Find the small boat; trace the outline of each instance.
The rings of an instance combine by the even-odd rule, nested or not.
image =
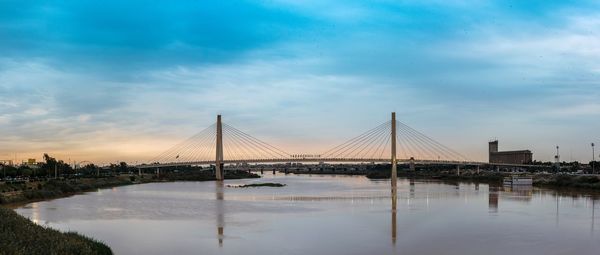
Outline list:
[[[504,180],[504,185],[507,186],[523,185],[527,185],[531,186],[533,184],[533,180],[532,177],[522,176],[511,176],[509,177],[505,177]]]

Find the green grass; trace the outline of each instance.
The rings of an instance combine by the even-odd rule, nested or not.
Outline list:
[[[113,254],[110,248],[104,244],[100,242],[73,232],[65,233],[49,228],[40,226],[21,216],[9,209],[0,207],[0,254],[12,255],[29,254],[63,254],[67,255],[72,254]]]

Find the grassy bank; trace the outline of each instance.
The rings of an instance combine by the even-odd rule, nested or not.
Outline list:
[[[465,168],[461,169],[461,176],[457,175],[455,167],[441,166],[435,166],[428,168],[421,166],[415,171],[411,171],[407,168],[398,167],[398,176],[411,179],[425,179],[457,182],[461,181],[466,182],[472,182],[487,183],[495,185],[502,185],[504,177],[508,177],[514,174],[509,172],[495,172],[482,170],[478,173],[472,168]],[[532,176],[534,186],[547,188],[560,189],[600,191],[600,180],[599,176],[563,174],[522,173],[522,175]],[[368,169],[354,170],[339,169],[335,170],[329,169],[325,169],[322,171],[316,171],[296,170],[290,172],[298,174],[325,174],[348,175],[363,175],[370,179],[389,179],[391,176],[390,165],[376,165]]]
[[[161,174],[159,178],[155,177],[152,181],[215,181],[216,179],[215,175],[210,171],[197,171],[195,172],[191,172],[177,173],[173,172],[164,174]],[[256,178],[260,178],[260,176],[256,174],[245,171],[225,171],[225,179],[237,179]]]
[[[439,171],[416,171],[412,172],[408,171],[399,171],[397,176],[401,177],[415,179],[435,179],[449,181],[462,181],[488,183],[501,185],[503,182],[503,178],[513,175],[512,173],[483,172],[477,173],[471,171],[463,173],[459,177],[456,173]],[[560,189],[566,188],[571,189],[600,190],[600,179],[596,176],[582,176],[562,174],[526,174],[533,178],[533,185],[540,187]],[[373,171],[366,175],[369,179],[389,179],[391,175],[390,170],[385,171]]]
[[[133,184],[132,178],[126,177],[108,177],[106,178],[92,178],[70,179],[61,179],[44,181],[28,182],[5,184],[0,185],[0,204],[5,204],[20,203],[63,197],[83,192],[96,190],[102,188],[120,186]]]
[[[40,187],[42,189],[34,190],[27,190],[25,193],[25,197],[30,200],[36,200],[53,198],[68,195],[100,189],[133,184],[132,178],[126,177],[115,177],[113,178],[85,179],[73,180],[52,180],[47,182]]]
[[[0,254],[15,254],[13,255],[25,254],[112,254],[111,249],[104,244],[87,237],[72,232],[64,233],[53,229],[40,226],[21,216],[9,209],[0,207]]]
[[[465,172],[459,176],[455,173],[450,172],[446,171],[409,171],[406,170],[397,172],[399,177],[415,179],[434,179],[454,181],[470,181],[474,182],[495,183],[502,183],[503,179],[506,175],[501,173],[487,172],[480,172],[479,174],[470,172]],[[391,176],[391,171],[387,170],[379,170],[377,171],[373,171],[367,174],[366,177],[372,179],[389,179]]]
[[[593,176],[584,176],[566,175],[560,174],[562,175],[537,175],[534,179],[534,185],[544,187],[560,188],[577,189],[600,190],[600,178]]]
[[[210,171],[197,171],[193,172],[167,173],[158,176],[154,175],[136,176],[131,176],[127,175],[110,177],[94,178],[64,179],[30,182],[25,181],[16,183],[4,184],[0,184],[0,205],[16,205],[36,201],[58,198],[73,195],[83,192],[94,191],[98,189],[142,183],[159,182],[184,181],[212,181],[216,180],[214,174]],[[227,179],[258,178],[261,176],[255,174],[242,171],[227,171],[225,177]]]

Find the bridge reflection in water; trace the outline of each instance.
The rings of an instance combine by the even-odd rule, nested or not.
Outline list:
[[[395,192],[392,192],[392,198],[391,196],[392,202],[391,200],[392,204],[391,213],[392,214],[391,219],[391,230],[392,242],[395,246],[397,238],[397,196]]]
[[[223,181],[215,181],[215,191],[216,215],[217,237],[219,247],[223,247],[224,243],[225,236],[224,231],[225,225],[225,185]],[[392,242],[395,246],[397,239],[397,202],[398,198],[396,192],[391,191],[391,232]],[[414,180],[410,180],[411,190],[411,198],[414,198],[414,189],[415,185]],[[284,200],[297,201],[300,199],[288,197]],[[311,201],[320,200],[318,199],[311,199]],[[364,200],[368,198],[363,197]],[[373,197],[374,199],[379,197]]]
[[[215,183],[216,197],[216,205],[217,215],[216,219],[217,223],[217,236],[219,244],[219,247],[223,247],[224,232],[225,222],[224,216],[225,212],[224,203],[225,203],[224,196],[224,185],[223,181],[216,181]]]
[[[363,177],[335,176],[280,175],[271,177],[269,172],[261,182],[270,181],[288,184],[287,188],[256,188],[250,189],[226,188],[227,184],[246,184],[259,182],[255,180],[191,183],[160,183],[128,186],[49,201],[30,204],[16,210],[22,215],[38,223],[65,231],[74,230],[106,242],[119,254],[168,254],[169,250],[181,250],[180,254],[192,254],[203,248],[207,254],[285,254],[287,250],[305,254],[370,254],[436,254],[447,245],[435,246],[435,241],[459,242],[463,241],[484,242],[479,247],[452,246],[453,254],[485,254],[488,249],[511,249],[501,241],[508,235],[518,238],[524,234],[539,235],[534,239],[537,244],[526,243],[519,246],[529,254],[538,254],[538,250],[551,251],[547,246],[571,245],[587,251],[579,253],[596,254],[599,247],[595,206],[598,194],[545,189],[493,186],[471,183],[399,179],[397,198],[390,196],[389,180],[369,180]],[[458,236],[456,231],[463,231],[477,229],[477,233]],[[569,238],[562,238],[565,232],[569,234]],[[526,220],[527,227],[521,227]],[[575,246],[583,243],[589,246]]]
[[[412,179],[407,181],[408,188],[406,193],[398,195],[392,188],[387,195],[381,194],[372,194],[368,196],[353,194],[352,197],[338,196],[330,197],[332,196],[274,196],[270,199],[281,201],[308,202],[334,200],[362,200],[385,199],[391,199],[391,206],[390,235],[393,246],[397,246],[398,236],[398,199],[407,199],[409,204],[411,200],[420,199],[416,194],[416,188],[419,183]],[[488,186],[487,193],[487,204],[490,214],[499,214],[499,204],[500,200],[515,202],[529,203],[532,199],[534,194],[551,194],[555,196],[556,209],[556,222],[558,225],[559,219],[560,198],[570,197],[580,197],[582,194],[572,194],[540,189],[535,189],[530,186],[526,187],[517,187],[489,186],[487,184],[483,187]],[[222,248],[224,244],[225,235],[224,230],[226,224],[225,219],[226,208],[225,207],[225,185],[223,181],[215,181],[215,199],[217,236],[218,246]],[[595,202],[598,198],[597,194],[587,197],[586,207],[590,207],[591,229],[591,234],[594,235],[595,219]],[[481,187],[480,183],[472,184],[452,183],[456,188],[457,191],[467,188],[479,192]],[[427,199],[436,197],[428,194]],[[430,185],[426,181],[424,185]],[[260,197],[266,199],[266,197]]]

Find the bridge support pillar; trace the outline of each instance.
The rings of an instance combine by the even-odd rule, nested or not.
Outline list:
[[[478,164],[476,167],[476,173],[479,174],[480,174],[480,167]]]
[[[392,204],[392,209],[394,213],[396,211],[397,197],[397,169],[396,146],[396,117],[395,112],[392,112],[391,129],[391,182]]]
[[[224,180],[223,149],[222,125],[221,119],[221,115],[217,115],[216,145],[216,149],[215,170],[216,180],[220,181]]]
[[[415,171],[415,166],[414,157],[412,157],[410,158],[409,167],[410,171]]]
[[[460,165],[457,165],[456,169],[457,171],[457,176],[460,176]]]

